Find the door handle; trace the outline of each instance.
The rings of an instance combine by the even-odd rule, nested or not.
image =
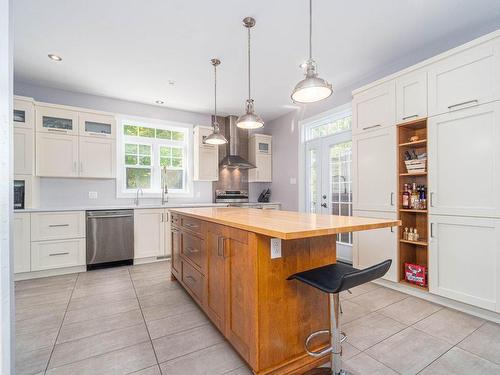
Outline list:
[[[372,129],[377,127],[381,127],[382,126],[381,124],[377,124],[377,125],[368,126],[361,129],[363,130],[367,130]]]
[[[50,228],[59,227],[67,227],[70,225],[68,224],[50,224],[48,225]]]
[[[478,104],[478,100],[476,99],[472,100],[471,100],[455,104],[448,106],[448,109],[451,110],[453,108],[469,104]]]
[[[394,192],[391,192],[390,195],[390,205],[393,206],[394,206]]]
[[[68,252],[62,252],[58,253],[52,253],[48,255],[50,256],[54,256],[67,255],[70,253]]]
[[[327,197],[325,194],[323,195],[322,196],[323,199],[327,199]]]
[[[83,161],[80,161],[80,173],[83,173]]]
[[[434,207],[433,202],[433,200],[434,192],[431,192],[430,195],[430,203],[429,201],[430,207]]]
[[[434,223],[431,222],[430,225],[430,236],[431,238],[435,238],[434,233]]]
[[[416,114],[413,114],[415,115],[406,116],[401,119],[404,120],[405,120],[413,118],[416,118],[420,115]]]
[[[321,207],[326,208],[327,208],[327,204],[326,203],[322,203],[321,206]]]

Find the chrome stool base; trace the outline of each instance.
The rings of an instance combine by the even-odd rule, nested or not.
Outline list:
[[[341,370],[341,372],[337,374],[333,374],[332,370],[331,369],[326,367],[321,367],[323,368],[316,368],[305,373],[304,375],[353,375],[352,373],[345,370]]]

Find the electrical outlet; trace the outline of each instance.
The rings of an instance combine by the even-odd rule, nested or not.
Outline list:
[[[270,249],[271,247],[271,259],[280,258],[281,258],[281,239],[277,238],[271,238]]]
[[[297,181],[295,177],[291,177],[290,180],[290,184],[292,185],[296,185],[297,183]]]
[[[98,193],[94,191],[89,191],[88,194],[89,199],[97,199],[98,197]]]

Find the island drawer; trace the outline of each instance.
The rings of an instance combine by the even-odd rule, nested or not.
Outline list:
[[[203,301],[203,275],[199,272],[192,266],[186,262],[182,262],[182,280],[185,285],[194,295],[198,299],[200,303]]]
[[[171,212],[171,224],[174,226],[180,226],[180,219],[179,215]]]
[[[183,256],[187,258],[194,263],[198,267],[202,268],[203,262],[203,241],[199,238],[193,235],[184,232],[180,235],[182,235],[182,247],[181,252]]]
[[[201,220],[185,216],[181,216],[181,226],[186,229],[195,233],[201,233]]]

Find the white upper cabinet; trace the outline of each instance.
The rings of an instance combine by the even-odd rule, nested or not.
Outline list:
[[[34,171],[34,130],[29,128],[21,127],[14,127],[14,174],[19,175],[33,175]]]
[[[219,164],[218,145],[205,144],[204,139],[212,133],[212,128],[199,126],[194,127],[194,180],[199,181],[217,181],[219,176]]]
[[[465,216],[500,217],[500,101],[465,109],[429,118],[428,122],[429,148],[429,205],[430,213]]]
[[[249,170],[248,178],[249,182],[272,182],[272,136],[259,134],[253,134],[249,140],[249,161],[257,167]]]
[[[89,136],[105,138],[116,138],[116,129],[115,120],[114,116],[110,115],[106,115],[86,112],[79,112],[78,116],[79,120],[79,134],[82,136]]]
[[[36,128],[37,132],[44,132],[77,135],[78,133],[78,112],[62,108],[40,105],[36,105]]]
[[[401,123],[427,117],[427,73],[424,69],[419,71],[412,72],[399,77],[396,80],[396,123]]]
[[[392,263],[390,269],[382,278],[395,282],[398,282],[398,268],[397,245],[397,227],[392,228],[386,228],[374,230],[353,232],[353,266],[362,269],[372,266],[386,260],[391,259]],[[393,220],[396,220],[396,213],[361,211],[353,211],[354,216]]]
[[[78,177],[78,137],[64,134],[55,134],[40,132],[36,136],[36,175],[43,177]]]
[[[115,161],[116,157],[115,146],[115,141],[112,139],[102,139],[94,137],[85,137],[79,136],[79,176],[87,178],[115,178]]]
[[[353,209],[360,210],[395,212],[397,202],[396,191],[396,139],[395,126],[386,128],[361,134],[355,135],[352,140],[353,148],[353,159],[352,163],[353,173]]]
[[[352,119],[353,133],[357,133],[395,125],[396,121],[396,109],[395,86],[395,81],[391,80],[380,84],[374,87],[365,90],[354,95],[352,103]]]
[[[500,312],[500,223],[499,219],[470,218],[430,215],[431,234],[429,252],[429,292],[487,309]]]
[[[500,43],[499,39],[495,39],[469,48],[430,65],[428,75],[429,90],[428,95],[428,106],[429,116],[431,116],[456,110],[470,106],[486,103],[500,98],[500,63],[499,54]]]
[[[33,100],[26,98],[27,99],[15,98],[14,101],[13,118],[13,122],[14,128],[25,128],[29,129],[34,130],[34,120],[35,118],[34,111],[35,113]]]

